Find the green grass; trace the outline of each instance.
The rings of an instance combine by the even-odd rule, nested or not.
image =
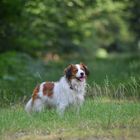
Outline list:
[[[90,136],[92,135],[97,136],[108,135],[116,137],[120,136],[120,133],[125,130],[126,132],[125,134],[121,134],[123,136],[130,136],[135,138],[135,134],[138,131],[140,131],[140,103],[136,102],[130,102],[126,100],[122,102],[117,100],[110,100],[102,98],[99,98],[95,100],[90,99],[86,99],[86,101],[81,110],[78,116],[73,109],[69,109],[64,115],[63,117],[58,116],[55,111],[56,110],[51,110],[43,112],[39,114],[33,114],[32,116],[28,116],[24,111],[23,107],[15,106],[0,110],[0,133],[3,138],[10,135],[11,138],[18,137],[18,134],[22,133],[23,137],[27,136],[31,137],[35,135],[47,137],[52,135],[56,135],[66,137],[70,136],[75,137],[79,137]],[[136,132],[130,131],[132,128],[132,130],[136,129]],[[108,133],[103,133],[104,130]]]
[[[120,89],[122,92],[122,88],[124,88],[124,95],[128,97],[134,97],[134,93],[136,98],[140,98],[140,60],[140,56],[137,54],[131,54],[127,55],[123,54],[115,55],[111,55],[105,59],[100,59],[95,57],[91,55],[81,55],[65,56],[60,57],[60,60],[55,62],[54,61],[44,62],[41,60],[36,58],[32,58],[26,54],[13,52],[9,52],[0,55],[0,106],[3,107],[7,106],[14,104],[18,102],[23,103],[31,96],[33,88],[39,83],[46,80],[50,81],[54,81],[58,80],[63,75],[63,71],[68,64],[73,63],[77,63],[82,62],[88,65],[90,71],[90,75],[88,79],[88,82],[91,87],[101,87],[102,93],[105,91],[103,88],[110,90],[110,96],[114,96],[113,94],[119,93]]]
[[[139,130],[140,132],[140,105],[139,101],[140,97],[140,56],[136,54],[129,54],[111,55],[105,59],[99,59],[91,55],[79,55],[73,54],[73,56],[62,56],[59,61],[53,61],[45,62],[40,59],[32,58],[26,54],[11,52],[0,55],[0,119],[0,139],[11,140],[11,139],[28,140],[34,139],[37,140],[53,139],[54,138],[58,139],[75,137],[87,137],[84,139],[96,139],[106,138],[112,140],[113,138],[120,139],[139,139],[140,137]],[[74,109],[69,109],[62,118],[56,114],[55,110],[51,110],[29,116],[24,111],[24,106],[26,102],[31,96],[33,88],[39,83],[47,80],[52,81],[56,81],[63,75],[63,71],[66,66],[71,63],[78,63],[82,62],[88,65],[90,71],[90,75],[88,79],[88,85],[85,103],[82,108],[79,115],[76,115]]]

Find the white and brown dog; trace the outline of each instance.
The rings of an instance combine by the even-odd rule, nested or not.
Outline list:
[[[55,82],[44,82],[37,86],[36,87],[33,92],[32,98],[27,102],[25,109],[28,113],[33,112],[39,112],[43,110],[45,106],[46,107],[54,107],[56,108],[58,113],[61,114],[62,114],[69,105],[75,105],[79,110],[79,108],[82,104],[84,100],[85,91],[86,83],[86,79],[89,74],[89,72],[86,65],[79,63],[81,64],[72,64],[67,67],[64,71],[65,74],[64,75],[59,81]]]

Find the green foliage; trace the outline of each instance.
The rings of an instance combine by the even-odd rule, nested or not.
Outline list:
[[[23,103],[30,97],[35,86],[39,83],[45,81],[57,81],[63,75],[63,71],[67,65],[71,63],[75,63],[84,62],[89,68],[91,74],[88,79],[89,86],[87,96],[90,97],[107,96],[111,98],[115,98],[119,99],[126,98],[132,98],[136,100],[140,98],[140,92],[139,94],[140,86],[140,81],[139,77],[140,73],[139,68],[140,70],[140,65],[139,56],[135,55],[135,56],[128,55],[124,56],[113,56],[105,59],[101,59],[87,56],[85,55],[69,57],[70,56],[65,56],[63,59],[56,62],[52,62],[52,61],[45,63],[40,60],[33,58],[26,54],[13,52],[9,52],[1,55],[0,56],[0,106],[7,106],[18,103],[18,102]]]
[[[22,22],[22,18],[21,14],[24,6],[25,1],[23,0],[13,0],[15,1],[7,0],[1,0],[0,3],[0,52],[4,52],[4,51],[16,49],[17,45],[20,45],[17,42],[17,37],[19,36],[20,32],[20,27]]]
[[[127,10],[131,11],[130,12],[129,23],[130,21],[130,27],[136,36],[136,40],[134,41],[139,41],[140,37],[140,28],[139,24],[140,26],[140,21],[138,17],[140,16],[140,4],[139,0],[132,0],[134,1],[129,0],[127,1],[131,4],[127,5]]]
[[[0,26],[0,51],[11,50],[25,51],[31,54],[35,54],[38,50],[41,51],[47,50],[59,53],[69,53],[72,51],[78,52],[83,46],[88,47],[94,48],[101,47],[109,48],[111,44],[115,44],[121,51],[128,50],[132,46],[136,46],[133,50],[138,46],[133,44],[135,39],[135,32],[138,37],[138,18],[139,16],[137,11],[131,13],[135,7],[138,9],[138,4],[137,0],[133,1],[117,0],[78,0],[70,0],[72,1],[64,0],[32,0],[28,1],[16,0],[13,1],[9,0],[2,0],[0,3],[0,19],[1,17]],[[134,32],[133,36],[129,27],[134,24],[137,26],[131,26]],[[137,42],[139,39],[137,36]],[[131,9],[129,12],[129,8]]]
[[[138,50],[140,49],[140,43],[139,45],[140,39],[140,28],[139,24],[140,26],[140,21],[138,17],[140,17],[140,4],[139,0],[132,0],[134,1],[128,0],[129,4],[129,6],[128,4],[126,10],[129,11],[130,16],[126,19],[129,21],[129,25],[130,29],[133,33],[134,39],[133,38],[133,43],[131,49],[131,51]],[[137,45],[134,45],[135,44]]]
[[[37,71],[38,73],[38,68],[41,73],[44,69],[42,65],[39,61],[35,60],[33,62],[33,59],[29,56],[25,54],[18,53],[18,54],[14,52],[10,53],[4,53],[4,54],[0,56],[0,68],[1,66],[0,73],[0,89],[1,101],[4,100],[3,105],[14,103],[21,99],[22,98],[29,93],[35,84],[40,80]],[[21,88],[18,88],[19,87]]]

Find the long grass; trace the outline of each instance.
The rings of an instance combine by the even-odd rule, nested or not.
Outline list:
[[[91,99],[86,99],[85,103],[81,109],[79,114],[75,113],[74,109],[71,109],[67,110],[63,117],[58,116],[58,115],[55,110],[46,110],[46,111],[39,114],[34,113],[30,116],[24,112],[24,111],[23,107],[17,106],[10,107],[6,109],[1,109],[0,112],[0,133],[2,136],[11,135],[11,138],[32,135],[45,135],[46,137],[50,135],[58,135],[62,134],[64,136],[68,135],[77,136],[81,135],[79,136],[93,135],[93,133],[96,137],[96,132],[102,130],[106,130],[110,131],[111,135],[117,136],[114,131],[122,130],[125,129],[129,130],[133,128],[137,130],[138,132],[140,129],[140,104],[137,102],[128,102],[127,100],[122,102],[117,100],[112,101],[108,99],[104,98],[96,98],[95,100]],[[132,133],[128,134],[132,136]],[[101,135],[100,133],[97,134]]]
[[[135,77],[130,77],[130,80],[125,83],[119,83],[116,85],[112,84],[112,82],[108,80],[108,79],[107,77],[104,81],[104,84],[101,85],[94,82],[91,84],[87,86],[87,96],[91,97],[92,98],[101,97],[105,97],[123,100],[124,99],[130,99],[134,101],[139,100],[140,98],[140,79],[138,76],[137,80]]]
[[[45,63],[40,60],[32,58],[26,54],[14,53],[15,52],[10,53],[10,52],[0,56],[0,106],[3,107],[15,104],[18,102],[23,103],[31,96],[33,88],[39,83],[45,81],[57,81],[63,75],[63,71],[66,66],[71,63],[75,63],[84,62],[88,66],[90,71],[90,75],[88,78],[88,83],[93,91],[90,92],[90,96],[106,95],[110,97],[115,97],[122,98],[126,97],[131,98],[136,98],[136,99],[140,98],[140,59],[139,55],[129,55],[125,56],[125,55],[114,56],[104,59],[99,59],[92,56],[85,56],[87,55],[79,56],[74,56],[73,58],[68,56],[66,57],[62,57],[59,61],[55,62],[52,61]]]

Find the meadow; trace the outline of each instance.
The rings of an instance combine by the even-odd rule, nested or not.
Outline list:
[[[88,140],[107,139],[111,140],[114,139],[132,139],[136,140],[140,138],[140,102],[139,104],[140,96],[140,56],[137,54],[121,54],[119,55],[115,54],[103,59],[97,57],[73,54],[73,57],[67,55],[61,57],[55,61],[53,60],[47,61],[31,57],[23,53],[10,52],[0,55],[0,119],[0,139],[9,140],[13,139],[24,140],[28,140],[35,139],[33,140],[58,139],[56,140],[67,139],[84,139]],[[32,116],[27,115],[24,110],[24,106],[26,102],[31,96],[34,86],[39,83],[46,80],[55,81],[59,79],[63,75],[63,71],[66,66],[71,63],[78,63],[82,62],[89,66],[90,74],[88,81],[88,85],[87,89],[86,100],[78,115],[76,114],[73,108],[69,108],[66,112],[63,117],[58,116],[54,110],[47,110],[39,114],[34,113]]]

